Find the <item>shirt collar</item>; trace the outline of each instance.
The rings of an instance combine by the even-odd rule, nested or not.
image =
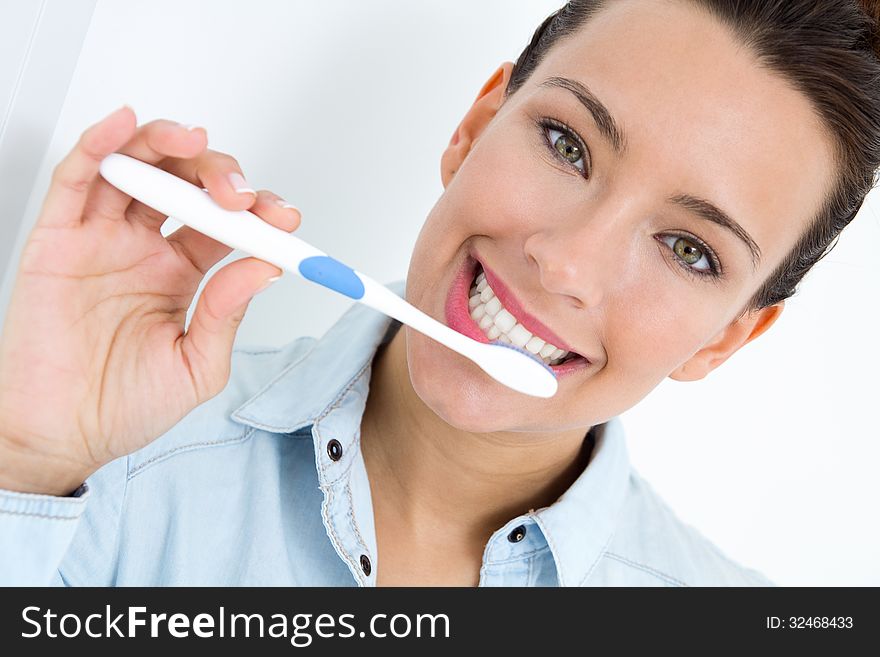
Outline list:
[[[393,337],[399,327],[399,322],[360,303],[354,303],[343,315],[307,352],[289,364],[271,381],[232,413],[232,419],[244,424],[277,433],[292,433],[315,422],[329,411],[370,367],[376,351]],[[601,557],[612,537],[625,499],[630,469],[623,427],[618,417],[594,427],[595,445],[588,466],[562,496],[550,506],[529,513],[542,531],[551,549],[556,566],[560,586],[577,586],[582,584]],[[386,286],[401,297],[405,296],[405,281],[399,280]],[[362,414],[364,399],[357,407]]]
[[[566,492],[551,505],[531,514],[542,530],[553,554],[560,586],[581,586],[600,560],[612,538],[624,503],[629,480],[630,468],[622,422],[617,416],[594,427],[595,445],[588,465]]]
[[[306,353],[286,366],[276,377],[232,413],[231,419],[251,426],[278,433],[290,433],[309,425],[324,414],[333,403],[364,370],[369,367],[378,348],[390,340],[399,326],[399,322],[363,304],[355,303],[342,316]],[[405,281],[398,280],[386,286],[400,296],[404,296]]]

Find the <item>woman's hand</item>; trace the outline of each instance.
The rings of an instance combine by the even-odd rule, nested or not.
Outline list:
[[[207,190],[215,201],[231,211],[248,209],[275,226],[292,232],[300,223],[299,213],[270,192],[234,191],[244,184],[236,159],[207,149],[207,133],[162,119],[137,127],[133,110],[121,108],[84,132],[73,150],[56,167],[38,219],[23,250],[0,341],[0,488],[60,495],[68,494],[103,464],[145,446],[173,426],[196,406],[219,393],[228,381],[234,336],[252,296],[282,271],[276,266],[249,256],[218,269],[202,291],[187,332],[183,333],[186,313],[205,273],[232,249],[184,225],[166,238],[159,231],[166,217],[131,198],[99,177],[99,164],[108,153],[121,152],[164,169]]]

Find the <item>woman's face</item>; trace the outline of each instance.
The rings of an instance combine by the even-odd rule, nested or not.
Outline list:
[[[523,396],[494,381],[471,362],[413,330],[405,330],[410,379],[421,400],[449,424],[473,432],[519,431],[552,433],[601,423],[633,406],[668,375],[681,380],[699,379],[774,321],[782,305],[742,316],[745,304],[793,246],[824,199],[832,180],[832,144],[804,96],[758,65],[718,21],[684,3],[655,0],[612,2],[567,41],[558,42],[522,87],[504,103],[502,95],[512,66],[508,62],[486,85],[454,135],[441,163],[445,189],[419,235],[408,273],[406,299],[433,317],[462,331],[483,332],[446,314],[465,307],[476,257],[510,296],[505,306],[541,339],[540,325],[591,362],[560,377],[557,395],[548,400]],[[687,197],[706,200],[734,220],[741,229],[726,228],[698,214],[699,201],[674,203]],[[593,117],[576,95],[580,84],[608,111]],[[617,126],[617,146],[609,136],[611,122]]]

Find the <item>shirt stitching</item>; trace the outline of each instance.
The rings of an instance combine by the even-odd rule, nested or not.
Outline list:
[[[0,514],[31,517],[58,520],[77,520],[80,516],[68,516],[45,514],[29,512],[16,511],[12,511],[0,509]]]
[[[615,553],[605,551],[604,555],[610,558],[652,575],[671,584],[678,586],[686,587],[687,584],[649,566],[628,559]]]
[[[353,459],[347,458],[348,450],[345,450],[343,461],[337,462],[332,462],[325,465],[322,461],[323,456],[318,458],[318,466],[320,470],[322,484],[332,485],[341,480],[349,474],[353,465]],[[332,466],[344,463],[345,466],[332,481],[327,481],[326,473]],[[319,447],[323,444],[324,440],[321,430],[320,424],[316,421],[312,426],[314,431],[318,438],[318,443]]]
[[[560,583],[564,583],[567,579],[564,575],[564,570],[562,560],[551,536],[541,518],[537,515],[529,514],[532,515],[535,521],[540,527],[552,551],[553,558],[557,568]],[[556,558],[558,554],[560,558]]]
[[[194,450],[203,447],[209,447],[245,441],[256,430],[250,426],[242,435],[233,438],[211,441],[206,441],[188,444],[176,447],[161,453],[153,457],[129,470],[127,478],[130,480],[149,466],[178,452]]]
[[[256,355],[275,354],[281,351],[284,347],[267,348],[263,348],[255,347],[251,349],[247,348],[235,348],[233,352],[240,353],[251,355]]]
[[[523,561],[524,559],[529,558],[530,559],[550,549],[549,544],[530,551],[517,554],[516,556],[501,560],[492,560],[487,562],[487,564],[492,566],[505,565],[511,563]]]
[[[320,429],[320,422],[341,404],[342,399],[363,375],[371,364],[369,360],[348,383],[337,396],[312,423],[313,427],[317,433],[319,438],[319,444],[323,444],[323,440]],[[332,464],[324,464],[322,458],[318,464],[323,475],[328,469]],[[351,463],[348,463],[348,467],[333,480],[337,481],[346,474],[347,474],[351,467]],[[352,440],[352,447],[356,444],[356,440]]]
[[[371,365],[372,361],[367,361],[361,368],[338,394],[336,398],[317,416],[313,418],[303,420],[303,426],[310,424],[314,425],[338,407],[342,399]],[[299,360],[293,363],[267,385],[247,404],[239,409],[241,411],[246,411],[248,407],[256,401],[263,392],[274,385],[286,372],[309,354],[307,353]],[[276,424],[267,424],[251,418],[246,418],[249,423],[262,429],[278,433],[284,432],[284,428]]]
[[[371,365],[371,361],[367,361],[361,368],[338,394],[334,400],[328,405],[316,419],[315,422],[318,422],[338,407],[344,397]]]
[[[332,507],[334,496],[334,484],[326,485],[324,475],[326,467],[321,464],[320,452],[318,452],[317,459],[320,472],[319,478],[321,482],[320,488],[324,495],[321,507],[322,520],[327,532],[328,537],[336,552],[348,567],[358,586],[364,586],[364,582],[361,578],[361,574],[348,551],[344,548],[336,532],[335,524],[331,516]],[[319,424],[316,419],[312,424],[312,429],[318,437],[319,447],[323,442]]]
[[[339,406],[349,391],[361,378],[371,365],[371,361],[367,361],[355,375],[348,382],[329,405],[312,422],[313,428],[319,437],[319,445],[323,445],[323,439],[321,432],[320,422]],[[354,570],[356,579],[363,587],[366,583],[366,575],[362,576],[352,555],[342,546],[341,541],[336,533],[335,526],[331,519],[325,513],[332,536],[331,540],[345,556],[349,564]],[[350,486],[350,482],[346,482],[346,489],[349,505],[348,516],[360,546],[369,553],[353,514],[353,500]],[[339,481],[348,474],[353,466],[353,460],[349,459],[348,467],[334,479],[334,483]],[[319,466],[323,476],[332,464],[324,464],[323,459],[319,459]],[[327,506],[332,498],[332,487],[327,487],[328,495]],[[350,443],[352,450],[357,444],[357,438]]]
[[[584,584],[593,572],[597,566],[601,559],[602,554],[606,552],[608,546],[614,537],[613,531],[608,537],[600,550],[599,555],[592,563],[584,576],[581,580],[578,586],[583,586]]]
[[[348,516],[360,546],[364,549],[365,552],[369,552],[365,542],[359,530],[358,525],[354,516],[354,506],[353,497],[351,489],[350,479],[346,484],[346,491],[349,504]]]
[[[18,500],[28,500],[35,495],[38,495],[44,498],[49,498],[53,500],[57,499],[60,496],[49,495],[37,493],[25,493],[16,491],[0,490],[0,500],[6,499],[11,501]],[[77,506],[85,505],[86,499],[83,495],[78,497],[63,497],[65,503]]]
[[[723,552],[719,546],[708,540],[691,524],[683,521],[666,501],[656,491],[651,483],[645,479],[633,469],[635,474],[638,479],[638,484],[645,489],[645,495],[649,494],[670,517],[687,532],[690,538],[697,541],[700,546],[708,550],[721,560],[728,566],[738,570],[751,570],[762,577],[761,573],[745,567],[735,561],[729,556]]]
[[[311,352],[314,347],[314,343],[311,349],[307,350],[296,359],[290,363],[269,382],[260,389],[252,398],[235,412],[245,411],[252,405],[257,402],[266,391],[271,388],[291,370],[306,358]],[[259,423],[261,428],[270,429],[275,429],[277,432],[277,427],[273,427]],[[307,335],[297,339],[297,342],[306,339]]]
[[[344,471],[331,483],[322,485],[321,489],[325,494],[325,499],[322,505],[322,516],[332,544],[352,571],[355,578],[360,586],[366,586],[366,580],[362,576],[355,559],[343,545],[336,531],[334,522],[330,514],[334,498],[334,489],[337,484],[351,469],[351,463],[348,468]],[[319,421],[317,419],[312,426],[318,437],[318,444],[323,444]],[[351,515],[352,504],[349,508],[349,517],[359,539],[363,544],[363,540]],[[325,466],[318,459],[323,482],[327,481],[324,476],[329,465]],[[349,491],[349,500],[351,505],[351,496]]]
[[[119,504],[119,516],[117,520],[114,554],[117,555],[114,561],[113,569],[110,580],[114,586],[117,584],[119,576],[120,560],[119,555],[123,553],[120,548],[122,541],[122,529],[128,490],[128,484],[130,479],[128,475],[131,465],[131,454],[126,455],[126,476],[123,482],[123,488],[121,498]]]
[[[325,525],[329,531],[329,536],[331,541],[338,553],[340,553],[349,566],[351,572],[360,586],[364,586],[365,583],[352,557],[342,545],[336,532],[334,523],[330,515],[330,509],[332,505],[333,496],[333,486],[321,487],[325,495],[324,503],[322,506],[322,516],[325,521]]]

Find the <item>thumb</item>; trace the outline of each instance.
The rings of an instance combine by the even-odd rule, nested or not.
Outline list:
[[[187,331],[181,343],[181,347],[200,397],[203,401],[217,394],[225,387],[230,374],[232,350],[236,333],[253,296],[281,277],[281,270],[276,266],[253,257],[247,257],[235,261],[221,268],[209,279],[200,296]]]

